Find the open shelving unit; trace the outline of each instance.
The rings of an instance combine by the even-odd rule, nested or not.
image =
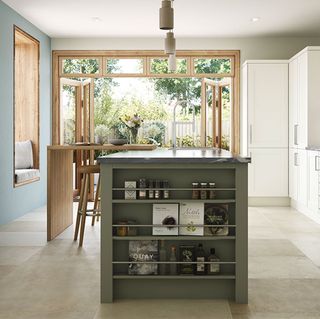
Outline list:
[[[101,275],[102,284],[101,289],[101,302],[113,302],[114,299],[133,298],[203,298],[207,299],[224,298],[234,300],[239,303],[246,303],[248,297],[247,270],[247,165],[238,163],[188,164],[184,165],[170,164],[163,165],[155,164],[121,164],[113,164],[101,165],[102,199]],[[146,264],[150,263],[170,265],[171,261],[135,262],[129,261],[129,241],[164,240],[167,251],[167,255],[169,259],[169,247],[174,244],[178,249],[180,245],[191,245],[197,246],[201,242],[208,256],[210,248],[214,247],[220,259],[220,273],[216,275],[128,275],[128,264],[139,263]],[[197,202],[207,204],[224,204],[228,206],[229,218],[229,225],[218,225],[228,227],[230,233],[225,236],[188,236],[184,235],[170,236],[152,235],[152,227],[165,227],[161,225],[154,225],[152,221],[152,205],[158,203],[181,203],[184,202]],[[123,186],[125,181],[137,181],[141,178],[167,180],[170,184],[170,199],[124,199],[125,188]],[[216,182],[216,199],[191,199],[192,188],[188,187],[195,181]],[[137,228],[138,232],[137,236],[117,236],[114,230],[118,227],[124,226],[116,222],[122,219],[136,220],[136,224],[128,226]],[[200,224],[194,227],[217,227]],[[184,263],[179,260],[175,262],[178,266]],[[130,189],[138,192],[141,188]],[[174,227],[187,227],[179,224]],[[206,265],[211,264],[206,261]]]

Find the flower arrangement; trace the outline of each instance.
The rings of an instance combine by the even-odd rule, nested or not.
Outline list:
[[[143,119],[137,114],[132,115],[134,116],[126,115],[122,118],[120,118],[120,121],[128,128],[130,136],[130,143],[132,144],[136,144],[137,142],[137,137],[139,128],[140,128],[143,121]]]

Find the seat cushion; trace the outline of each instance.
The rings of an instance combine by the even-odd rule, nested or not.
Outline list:
[[[16,142],[15,145],[15,168],[18,169],[26,169],[33,168],[33,157],[32,144],[31,140],[26,140],[28,141]]]
[[[20,183],[33,179],[40,177],[40,173],[38,169],[16,169],[15,172],[15,182],[16,184]]]

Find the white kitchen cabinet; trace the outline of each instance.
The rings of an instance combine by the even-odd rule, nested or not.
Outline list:
[[[320,47],[307,47],[290,60],[289,67],[289,143],[290,147],[295,147],[300,149],[304,149],[308,146],[320,146],[320,127],[319,123],[320,103],[320,92],[319,88],[320,78]]]
[[[249,154],[251,157],[251,164],[249,164],[248,172],[249,186],[249,197],[288,197],[288,149],[282,149],[254,148],[249,150]]]
[[[248,83],[244,84],[246,99],[247,104],[248,120],[248,142],[249,148],[283,148],[288,147],[288,61],[274,61],[249,61],[244,65],[243,72],[246,73],[243,77]]]
[[[302,205],[306,207],[307,206],[308,190],[308,179],[307,174],[308,170],[307,165],[307,151],[302,149],[298,149],[297,152],[298,153],[296,161],[297,161],[298,171],[298,180],[297,178],[298,186],[297,190],[298,192],[297,201]]]
[[[307,203],[308,209],[309,209],[313,212],[317,213],[319,209],[319,181],[320,159],[320,153],[317,151],[312,151],[308,150],[307,153],[307,161],[308,159],[307,168],[308,172],[307,176],[308,184],[308,199]]]

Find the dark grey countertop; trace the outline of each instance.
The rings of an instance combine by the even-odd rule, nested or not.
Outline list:
[[[220,149],[203,148],[183,149],[163,149],[159,148],[151,151],[127,151],[99,157],[98,162],[102,164],[108,163],[112,164],[119,163],[135,163],[139,164],[146,163],[186,163],[184,164],[193,163],[242,163],[250,163],[251,159],[248,157],[243,157],[235,155],[228,151]]]

